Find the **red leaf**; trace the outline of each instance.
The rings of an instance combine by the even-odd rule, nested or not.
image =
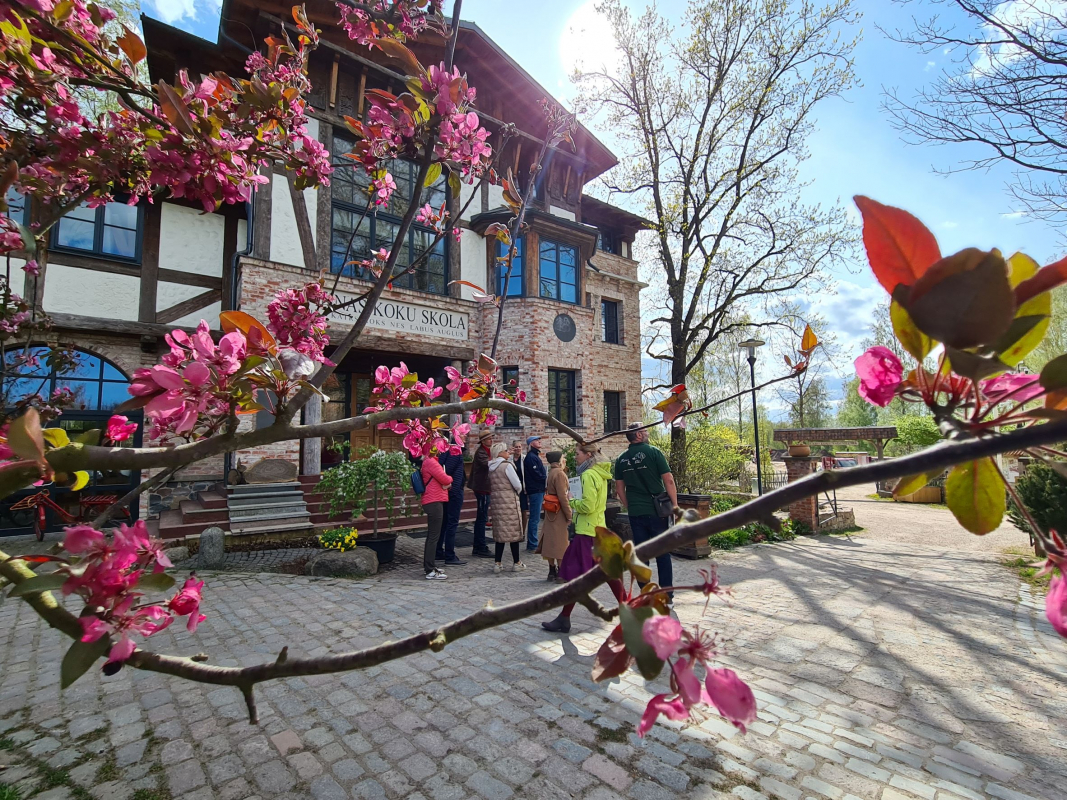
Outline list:
[[[933,234],[915,217],[904,210],[882,204],[862,195],[854,198],[863,218],[863,239],[871,268],[883,288],[892,294],[898,284],[911,285],[941,258],[940,250]]]
[[[623,674],[630,667],[634,660],[626,649],[621,625],[617,625],[597,652],[591,676],[594,682],[608,680]]]
[[[21,555],[11,556],[3,561],[20,560],[30,563],[42,563],[55,562],[70,563],[67,559],[56,556],[46,555],[26,554],[28,555]]]
[[[132,64],[136,65],[145,59],[147,55],[147,51],[145,46],[141,39],[127,27],[123,24],[123,36],[116,38],[116,43],[127,56]]]
[[[1067,282],[1067,257],[1040,269],[1034,276],[1020,283],[1015,289],[1016,306],[1020,306],[1025,302],[1055,287]]]

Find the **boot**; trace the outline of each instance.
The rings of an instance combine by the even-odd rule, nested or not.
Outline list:
[[[550,582],[554,580],[557,574],[557,570],[554,565],[550,565],[548,575],[546,580]]]
[[[561,614],[557,618],[550,622],[542,622],[542,628],[548,631],[564,633],[569,633],[571,628],[570,618]]]

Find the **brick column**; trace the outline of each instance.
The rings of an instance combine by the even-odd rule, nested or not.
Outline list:
[[[812,496],[791,504],[789,508],[790,520],[806,524],[814,532],[818,530],[818,496]],[[788,482],[791,483],[815,472],[820,458],[809,456],[803,457],[785,457]]]

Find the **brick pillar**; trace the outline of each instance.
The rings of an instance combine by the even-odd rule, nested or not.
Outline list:
[[[789,507],[790,520],[806,524],[813,532],[818,530],[818,496],[813,496],[793,503]],[[815,472],[820,458],[809,456],[803,457],[785,457],[788,482],[791,483]]]

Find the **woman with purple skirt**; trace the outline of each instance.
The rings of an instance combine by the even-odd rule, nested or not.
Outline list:
[[[560,563],[559,578],[564,581],[570,581],[597,566],[593,556],[593,547],[597,527],[606,527],[605,515],[608,482],[613,476],[612,462],[604,457],[596,444],[579,445],[576,453],[577,473],[581,481],[581,499],[570,499],[571,507],[575,513],[575,533]],[[559,616],[554,621],[542,623],[542,627],[548,631],[566,633],[570,632],[570,617],[575,604],[571,603],[564,606]],[[609,580],[608,584],[617,600],[623,598],[623,585],[621,580]]]

